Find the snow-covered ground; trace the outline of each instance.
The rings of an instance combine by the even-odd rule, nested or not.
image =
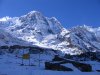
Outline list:
[[[32,66],[28,66],[29,62],[28,60],[24,60],[24,64],[27,66],[21,66],[22,60],[20,57],[14,57],[16,56],[11,54],[8,54],[4,55],[0,55],[0,75],[76,75],[74,74],[79,75],[86,75],[84,74],[91,75],[100,75],[100,73],[98,72],[92,72],[84,73],[86,72],[81,72],[76,68],[72,65],[70,64],[66,64],[64,65],[70,68],[72,68],[75,70],[73,72],[61,71],[57,71],[45,70],[45,67],[44,62],[46,61],[50,61],[52,58],[52,56],[48,55],[41,54],[39,58],[39,56],[38,54],[31,55],[31,60],[30,61]],[[39,64],[39,60],[40,58],[40,67]],[[99,69],[100,64],[96,66],[98,66]],[[99,64],[97,62],[94,63]],[[93,63],[92,61],[91,63]]]

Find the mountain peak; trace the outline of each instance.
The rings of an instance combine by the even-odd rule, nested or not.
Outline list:
[[[43,17],[42,13],[41,13],[37,11],[32,11],[27,14],[25,15],[31,16],[42,17]]]
[[[10,29],[12,31],[17,32],[15,31],[20,31],[21,34],[21,31],[24,35],[24,33],[28,33],[29,35],[29,32],[31,36],[31,34],[34,35],[32,34],[37,35],[43,34],[41,35],[43,36],[44,35],[53,34],[57,34],[61,32],[62,28],[63,28],[61,24],[55,17],[49,18],[48,18],[43,15],[41,15],[43,14],[37,11],[32,11],[27,14],[23,16],[17,18],[19,19],[15,20],[12,20],[11,23],[12,24],[14,25],[9,25],[11,26],[7,28]]]
[[[52,17],[50,18],[56,21],[58,21],[56,17]]]
[[[31,14],[36,14],[41,12],[36,11],[32,11],[28,13]]]
[[[1,18],[0,17],[0,21],[6,21],[12,18],[8,16],[5,17]]]

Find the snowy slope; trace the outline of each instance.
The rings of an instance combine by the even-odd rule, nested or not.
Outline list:
[[[72,28],[69,30],[70,29],[65,29],[58,20],[54,17],[50,18],[43,16],[40,12],[36,11],[32,11],[27,14],[20,17],[15,17],[11,18],[9,17],[5,17],[1,19],[0,20],[0,27],[3,28],[5,29],[3,30],[7,30],[10,35],[11,33],[11,36],[15,37],[22,40],[27,41],[27,42],[33,44],[31,45],[36,45],[42,47],[55,49],[53,50],[59,50],[63,52],[64,53],[75,55],[75,54],[79,54],[85,52],[92,51],[90,52],[100,51],[100,28],[93,28],[86,26],[79,26]]]
[[[0,30],[0,46],[8,46],[19,45],[24,46],[22,45],[26,46],[31,45],[25,41],[22,40],[12,36],[12,35],[1,29]],[[23,45],[23,43],[24,43],[24,44]]]
[[[79,27],[72,28],[71,30],[70,39],[71,37],[71,42],[73,45],[78,47],[86,51],[94,51],[94,52],[98,50],[100,50],[100,43],[97,39],[97,38],[94,33],[93,33],[88,30],[83,26],[79,26]]]
[[[86,30],[88,30],[93,33],[94,33],[98,40],[99,42],[100,40],[100,27],[96,28],[95,28],[88,26],[85,25],[84,27],[88,29]]]

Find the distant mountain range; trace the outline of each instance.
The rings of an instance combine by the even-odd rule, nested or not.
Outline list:
[[[17,45],[26,46],[30,46],[34,45],[45,48],[50,48],[56,50],[62,51],[63,53],[72,54],[70,55],[75,55],[87,52],[100,52],[100,27],[96,28],[93,28],[89,26],[83,25],[85,26],[77,26],[70,29],[68,29],[64,28],[58,20],[54,17],[49,18],[42,15],[40,12],[36,11],[32,11],[27,14],[20,17],[12,17],[14,18],[9,17],[5,17],[0,19],[0,46],[10,46]]]

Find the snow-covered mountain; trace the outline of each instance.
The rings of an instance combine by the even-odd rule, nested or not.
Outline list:
[[[9,33],[1,29],[0,30],[0,46],[9,46],[18,45],[23,46],[23,42],[24,44],[25,45],[27,46],[32,45],[23,40],[17,38],[13,36]]]
[[[92,51],[90,52],[100,51],[100,28],[94,28],[87,26],[80,26],[74,27],[70,29],[68,29],[64,28],[61,24],[55,17],[50,18],[43,16],[40,12],[34,11],[32,11],[27,14],[23,16],[19,17],[15,17],[11,18],[9,17],[5,17],[1,19],[0,20],[0,26],[2,29],[7,31],[11,37],[16,37],[17,40],[20,40],[18,39],[25,41],[27,41],[27,43],[32,43],[30,44],[35,45],[46,48],[51,48],[55,50],[59,50],[63,52],[64,53],[73,54],[71,55],[75,54],[79,54],[85,52],[87,52]],[[10,42],[10,40],[12,41],[13,39],[10,39],[9,36],[4,33],[9,39]],[[1,32],[0,35],[2,35]],[[0,40],[1,42],[1,38]],[[23,44],[24,46],[24,43]]]

